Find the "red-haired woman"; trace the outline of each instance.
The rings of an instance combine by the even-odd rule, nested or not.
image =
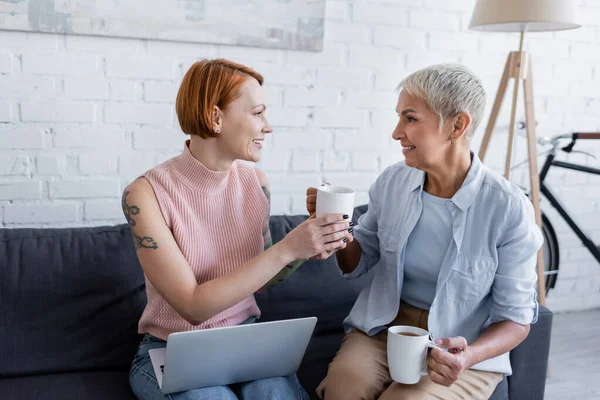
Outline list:
[[[196,62],[185,75],[177,96],[176,109],[181,128],[190,138],[186,141],[181,154],[149,170],[125,189],[122,201],[123,210],[133,234],[137,255],[145,275],[148,302],[139,322],[139,332],[145,334],[133,362],[130,374],[130,386],[137,397],[144,400],[164,398],[158,386],[148,353],[150,349],[165,346],[169,333],[229,326],[253,322],[261,315],[253,296],[259,289],[279,281],[296,268],[303,259],[330,254],[346,245],[350,232],[347,216],[332,215],[318,219],[312,218],[300,225],[277,244],[272,244],[269,228],[269,184],[264,174],[242,161],[260,161],[263,139],[273,131],[266,117],[266,104],[261,75],[249,68],[223,59]],[[306,399],[307,395],[294,375],[267,379],[236,385],[204,388],[168,395],[174,399]]]

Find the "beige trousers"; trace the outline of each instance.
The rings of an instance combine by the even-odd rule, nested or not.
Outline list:
[[[428,376],[423,376],[417,385],[406,385],[393,382],[389,374],[387,359],[387,330],[371,337],[355,329],[346,334],[340,349],[328,369],[328,373],[317,389],[317,393],[322,400],[427,400],[431,399],[444,400],[466,399],[473,400],[487,400],[493,393],[498,383],[502,381],[504,375],[499,373],[471,370],[465,370],[457,381],[449,387],[442,386],[431,381]],[[402,301],[398,315],[389,325],[408,325],[428,329],[427,322],[428,312],[411,306]]]

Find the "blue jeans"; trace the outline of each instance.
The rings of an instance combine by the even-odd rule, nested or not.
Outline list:
[[[300,384],[295,374],[284,377],[275,377],[226,386],[215,386],[164,395],[159,388],[148,352],[150,349],[166,347],[166,342],[147,333],[142,340],[133,361],[129,379],[131,388],[136,397],[141,400],[169,399],[176,400],[225,400],[236,399],[251,400],[255,399],[260,400],[309,400],[308,396]]]

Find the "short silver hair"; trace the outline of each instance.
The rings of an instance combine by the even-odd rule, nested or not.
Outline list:
[[[440,124],[462,112],[467,112],[471,117],[471,123],[465,135],[468,139],[472,138],[482,119],[486,102],[486,94],[480,79],[465,66],[458,64],[437,64],[418,70],[407,77],[398,85],[397,90],[403,89],[412,96],[419,98],[427,103],[431,110],[438,114],[440,118]]]

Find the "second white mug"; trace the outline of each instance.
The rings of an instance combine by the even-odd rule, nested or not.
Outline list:
[[[394,381],[404,384],[414,384],[418,383],[421,377],[428,374],[427,363],[427,354],[429,348],[439,348],[429,338],[429,331],[420,328],[409,326],[393,326],[388,329],[387,348],[388,363],[391,377]]]
[[[318,218],[330,214],[342,214],[347,215],[350,220],[353,214],[354,206],[355,194],[354,190],[340,186],[321,186],[317,189],[316,212],[316,217]]]

